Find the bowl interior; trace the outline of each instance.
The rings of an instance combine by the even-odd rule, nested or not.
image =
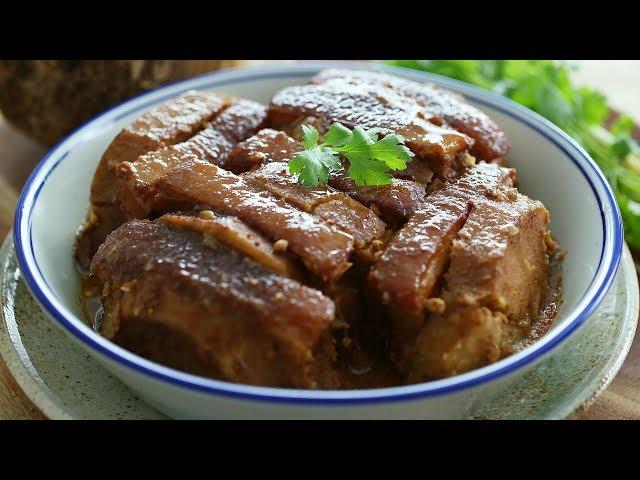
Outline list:
[[[35,199],[32,212],[23,212],[28,226],[22,228],[18,242],[29,242],[33,249],[34,263],[57,303],[74,315],[79,328],[89,329],[81,324],[83,315],[79,295],[79,277],[72,255],[75,233],[87,213],[90,182],[102,154],[115,135],[144,111],[188,88],[195,88],[237,95],[265,103],[280,88],[305,82],[312,72],[295,71],[266,75],[247,75],[224,81],[215,76],[198,78],[186,83],[174,85],[135,99],[108,112],[76,133],[53,150],[46,162],[55,168],[41,168],[28,187]],[[459,91],[493,118],[506,132],[513,147],[508,159],[518,171],[521,191],[543,202],[551,212],[553,235],[568,253],[563,266],[564,288],[564,303],[553,329],[561,328],[569,315],[580,303],[591,284],[603,256],[605,215],[615,215],[607,205],[601,205],[587,176],[570,157],[575,154],[562,142],[540,130],[533,119],[525,121],[511,109],[503,107],[483,94],[460,87]],[[446,83],[445,88],[458,89],[458,85]]]

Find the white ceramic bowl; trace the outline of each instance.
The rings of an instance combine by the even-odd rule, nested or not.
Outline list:
[[[544,202],[552,214],[551,230],[568,254],[564,263],[564,303],[553,327],[540,341],[518,353],[486,367],[447,379],[413,385],[379,389],[340,391],[313,391],[257,387],[218,381],[181,372],[152,362],[123,349],[100,336],[83,322],[79,296],[79,281],[72,255],[75,231],[82,222],[88,207],[89,187],[96,165],[107,146],[120,130],[146,110],[189,89],[223,92],[265,102],[280,88],[305,82],[319,70],[337,63],[308,63],[227,70],[205,75],[148,92],[106,111],[71,134],[49,152],[32,173],[20,197],[15,219],[14,238],[20,268],[35,298],[52,319],[118,377],[157,408],[171,416],[186,418],[461,418],[469,409],[504,385],[520,376],[556,348],[582,325],[603,298],[614,276],[620,260],[623,238],[620,216],[611,191],[600,171],[586,152],[559,129],[533,112],[497,95],[453,80],[409,70],[357,64],[353,68],[381,69],[419,81],[430,81],[466,96],[469,101],[485,111],[506,131],[513,147],[509,158],[518,171],[522,191]]]

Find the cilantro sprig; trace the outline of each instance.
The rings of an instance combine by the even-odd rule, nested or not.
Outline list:
[[[412,160],[413,153],[404,145],[404,139],[401,135],[390,134],[379,139],[380,129],[367,129],[357,126],[352,130],[339,123],[334,123],[327,132],[323,143],[319,143],[320,135],[316,128],[310,125],[302,125],[304,150],[298,153],[288,163],[290,173],[298,175],[298,181],[309,188],[327,184],[331,173],[343,169],[340,154],[349,162],[348,174],[358,186],[390,184],[392,177],[388,172],[392,170],[405,170],[408,162]]]

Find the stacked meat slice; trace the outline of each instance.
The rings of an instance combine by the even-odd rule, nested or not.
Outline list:
[[[106,295],[104,301],[105,313],[103,333],[118,343],[147,357],[174,367],[210,376],[248,383],[312,388],[337,386],[332,367],[333,346],[328,328],[334,317],[334,303],[318,291],[260,266],[233,249],[212,247],[206,236],[209,231],[204,224],[185,224],[179,219],[162,217],[154,222],[134,220],[117,229],[100,248],[92,263],[92,273],[103,279]]]
[[[189,91],[141,117],[119,134],[105,152],[95,173],[91,189],[91,208],[76,248],[76,257],[82,267],[87,267],[91,258],[108,233],[125,221],[134,218],[145,218],[149,213],[145,204],[151,185],[166,169],[179,164],[186,156],[214,163],[222,163],[235,144],[256,132],[265,119],[265,108],[257,103],[244,100],[224,99],[212,94]],[[136,182],[132,185],[123,167],[132,164],[131,169],[136,172]],[[138,165],[141,158],[146,161]],[[136,195],[130,191],[135,188]]]
[[[78,236],[76,258],[103,287],[104,335],[136,353],[179,369],[226,380],[252,384],[306,388],[348,388],[441,378],[482,366],[511,353],[533,331],[546,304],[549,257],[548,213],[541,203],[529,199],[515,189],[515,171],[500,166],[509,148],[504,134],[486,115],[448,92],[384,74],[331,70],[320,73],[308,84],[278,91],[268,107],[246,100],[190,91],[143,115],[117,136],[104,154],[93,179],[90,213]],[[333,122],[403,135],[415,156],[405,171],[395,171],[391,185],[358,187],[344,171],[332,173],[329,184],[312,188],[300,185],[286,164],[301,149],[301,124],[313,124],[323,135]],[[354,373],[380,367],[384,375]]]

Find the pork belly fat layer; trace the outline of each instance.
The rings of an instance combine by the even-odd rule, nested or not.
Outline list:
[[[104,335],[116,340],[127,337],[127,329],[138,328],[144,335],[129,335],[128,348],[145,350],[146,338],[158,326],[188,339],[195,349],[200,365],[204,364],[208,374],[231,381],[273,385],[312,388],[334,383],[330,367],[323,370],[330,373],[329,378],[312,378],[314,354],[335,314],[334,303],[316,290],[304,286],[293,280],[272,274],[253,262],[225,248],[212,249],[203,244],[203,235],[171,227],[165,223],[133,220],[123,225],[109,235],[92,262],[91,272],[106,283]],[[163,351],[162,358],[169,359],[183,355],[179,351]]]
[[[292,206],[268,193],[259,191],[247,184],[241,176],[237,176],[214,165],[194,160],[173,170],[159,181],[159,189],[171,198],[196,204],[209,205],[221,213],[236,216],[274,241],[282,239],[287,241],[289,250],[300,258],[310,271],[325,280],[337,279],[350,267],[349,258],[354,246],[353,237],[340,231],[332,229],[315,217]]]
[[[465,225],[454,242],[451,255],[451,265],[445,277],[446,291],[455,297],[455,302],[467,305],[478,305],[502,312],[514,321],[530,315],[537,316],[549,273],[549,262],[545,239],[548,231],[549,213],[540,202],[532,200],[518,193],[514,201],[488,202],[475,205]]]
[[[161,198],[155,198],[158,193],[154,183],[170,170],[189,160],[201,160],[220,165],[224,164],[229,153],[237,142],[246,138],[256,132],[264,121],[267,108],[254,102],[240,99],[236,101],[219,115],[203,130],[187,141],[146,154],[131,162],[122,162],[117,167],[118,177],[122,180],[118,197],[126,218],[147,218],[151,212],[154,203],[161,204]]]
[[[345,81],[352,84],[361,84],[386,87],[401,95],[412,98],[425,109],[427,119],[438,124],[444,123],[476,140],[470,152],[483,160],[490,161],[506,155],[510,147],[505,134],[498,125],[480,110],[468,104],[463,97],[429,84],[423,84],[383,73],[375,72],[352,70],[329,69],[321,72],[312,79],[312,83],[325,83],[335,81]]]
[[[273,98],[269,107],[268,116],[269,125],[276,128],[285,129],[308,117],[314,118],[321,131],[326,131],[333,122],[339,122],[352,128],[358,125],[364,128],[381,128],[385,132],[402,134],[408,147],[419,157],[425,159],[434,173],[441,178],[449,178],[456,175],[460,167],[460,155],[473,145],[473,140],[465,135],[453,130],[439,127],[422,118],[422,108],[414,100],[397,94],[379,85],[373,92],[371,87],[334,81],[326,84],[289,87],[279,91]]]

